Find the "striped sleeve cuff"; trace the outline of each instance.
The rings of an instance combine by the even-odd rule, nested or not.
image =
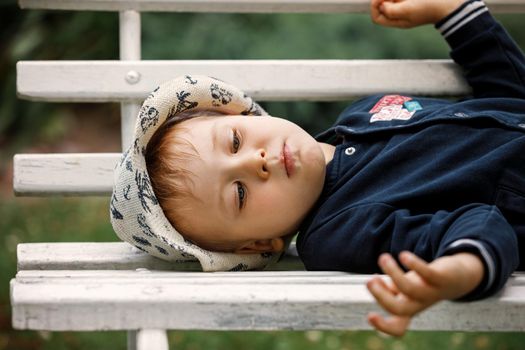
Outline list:
[[[454,11],[437,23],[435,25],[436,29],[446,38],[452,34],[483,13],[488,11],[488,9],[482,0],[469,0],[464,3]]]
[[[496,275],[496,269],[494,261],[492,257],[489,253],[485,247],[480,241],[472,239],[458,239],[448,246],[446,250],[447,253],[460,251],[466,248],[470,248],[476,251],[478,255],[482,260],[485,267],[485,275],[483,279],[482,285],[480,285],[481,291],[476,287],[475,294],[479,295],[483,294],[489,290],[494,283]]]

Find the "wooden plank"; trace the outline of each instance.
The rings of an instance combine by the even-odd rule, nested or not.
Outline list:
[[[134,10],[145,12],[151,11],[170,12],[197,12],[220,13],[331,13],[350,12],[363,13],[368,11],[369,5],[369,0],[243,0],[86,0],[81,1],[75,0],[19,0],[20,8],[45,9],[113,11]]]
[[[153,257],[124,242],[99,243],[85,242],[81,243],[31,243],[17,244],[17,265],[18,271],[27,270],[137,270],[135,269],[186,271],[202,271],[199,263],[195,261],[172,263]],[[304,266],[296,254],[295,243],[292,243],[286,254],[279,263],[269,266],[267,270],[304,270]]]
[[[187,74],[199,74],[217,77],[238,87],[258,101],[285,100],[346,100],[354,97],[389,92],[408,94],[451,96],[468,94],[470,89],[463,78],[459,67],[449,60],[209,60],[195,61],[184,60],[178,61],[28,61],[17,63],[17,90],[20,97],[30,100],[72,102],[105,102],[135,100],[142,100],[157,86],[168,79]]]
[[[15,194],[33,195],[37,196],[50,194],[71,195],[106,195],[112,192],[114,167],[120,158],[121,153],[113,153],[75,154],[20,154],[14,156],[14,172],[13,185]]]
[[[96,281],[110,277],[116,281],[135,280],[139,275],[141,279],[153,282],[168,282],[176,280],[178,284],[212,285],[225,283],[238,285],[247,284],[251,285],[258,284],[263,285],[270,284],[274,285],[293,284],[309,285],[317,283],[322,284],[344,284],[361,285],[366,283],[372,275],[347,273],[338,271],[248,271],[240,272],[206,272],[184,271],[167,271],[143,269],[129,270],[91,270],[87,269],[71,270],[22,270],[17,272],[17,278],[21,277],[25,283],[39,283],[44,277],[48,283],[67,284],[67,278],[74,278],[80,281]],[[515,272],[509,280],[508,286],[515,287],[525,287],[525,272]],[[381,278],[388,279],[383,274]]]
[[[119,12],[119,46],[120,60],[130,60],[132,61],[141,60],[141,20],[140,13],[136,11],[128,10]],[[136,118],[141,107],[141,103],[135,102],[121,102],[121,149],[125,150],[130,146],[133,141],[133,132]]]
[[[165,330],[155,329],[144,329],[137,331],[132,331],[128,332],[128,350],[169,350],[168,339],[167,333]],[[130,349],[129,332],[133,338],[132,343],[134,346]]]
[[[145,12],[151,11],[170,12],[250,13],[364,13],[369,11],[369,0],[247,0],[81,0],[19,0],[20,7],[24,9],[43,9],[111,11],[134,10]],[[492,12],[509,13],[525,12],[525,2],[521,0],[485,0]]]
[[[379,309],[364,285],[370,277],[333,272],[257,272],[205,273],[122,271],[21,271],[11,282],[11,302],[13,309],[13,327],[17,329],[52,330],[116,330],[150,328],[157,329],[247,330],[302,329],[371,329],[366,320],[366,313]],[[525,283],[522,275],[510,279],[505,289],[495,297],[472,303],[443,302],[416,317],[410,328],[416,330],[525,331]]]

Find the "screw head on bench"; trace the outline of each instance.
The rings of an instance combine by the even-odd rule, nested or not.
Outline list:
[[[130,84],[135,84],[139,82],[141,77],[140,73],[136,71],[133,70],[126,73],[125,80]]]

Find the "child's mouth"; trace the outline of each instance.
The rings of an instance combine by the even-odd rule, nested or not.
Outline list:
[[[289,148],[285,142],[283,149],[283,160],[287,175],[289,177],[293,174],[295,169],[293,157],[291,152]]]

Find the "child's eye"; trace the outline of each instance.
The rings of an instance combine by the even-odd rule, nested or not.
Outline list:
[[[233,130],[233,136],[232,145],[233,153],[237,153],[238,150],[240,145],[240,140],[238,134],[236,130]]]
[[[241,183],[239,182],[237,182],[237,189],[239,201],[239,209],[242,209],[244,205],[246,198],[246,193],[245,189]]]

